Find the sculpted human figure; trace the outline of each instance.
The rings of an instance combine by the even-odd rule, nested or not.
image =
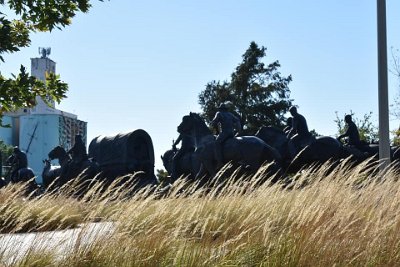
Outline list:
[[[347,144],[350,146],[355,146],[357,149],[361,144],[361,143],[358,129],[356,125],[352,120],[352,116],[350,115],[345,115],[344,119],[347,125],[347,129],[345,133],[337,137],[339,138],[337,138],[340,142],[342,138],[347,137],[348,137]]]
[[[72,158],[72,163],[77,164],[79,164],[88,159],[88,155],[87,154],[85,145],[80,134],[77,134],[75,137],[75,141],[74,145],[68,152],[68,154],[70,154]]]
[[[311,133],[309,132],[306,120],[302,115],[298,113],[297,109],[295,106],[291,106],[289,110],[292,116],[292,126],[290,130],[287,135],[290,139],[288,145],[289,152],[291,156],[293,159],[300,148],[300,147],[303,141],[305,141],[311,137]]]
[[[230,112],[225,104],[219,104],[218,111],[215,115],[214,119],[211,121],[210,125],[220,131],[216,139],[215,152],[215,157],[217,161],[217,168],[220,168],[223,164],[223,157],[222,153],[223,143],[230,138],[233,138],[235,130],[239,133],[241,130],[241,124],[239,118],[238,118]]]
[[[179,134],[178,138],[177,139],[173,144],[173,150],[176,150],[176,145],[180,143],[181,141],[181,146],[180,148],[173,157],[172,160],[171,174],[172,178],[177,179],[177,165],[178,161],[182,158],[184,154],[195,151],[195,146],[193,137],[189,133],[181,131],[178,130]]]
[[[28,167],[28,162],[26,153],[20,150],[18,146],[15,146],[13,150],[13,154],[8,158],[6,162],[11,165],[11,171],[12,169],[11,177],[11,181],[17,181],[19,169],[20,170]]]

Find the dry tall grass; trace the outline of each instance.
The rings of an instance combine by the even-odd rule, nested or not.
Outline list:
[[[34,245],[22,256],[10,260],[5,253],[7,248],[0,255],[3,264],[19,266],[395,266],[400,264],[400,184],[397,180],[398,172],[392,168],[383,173],[376,172],[366,163],[350,169],[345,162],[333,170],[328,164],[317,170],[307,169],[293,177],[293,184],[289,185],[263,183],[260,187],[259,181],[265,178],[265,167],[252,177],[237,177],[234,173],[224,186],[206,191],[194,190],[195,186],[178,182],[167,196],[151,195],[147,189],[131,197],[123,187],[113,186],[104,194],[99,194],[100,184],[79,201],[64,194],[46,195],[38,199],[24,200],[15,188],[3,189],[0,193],[0,232],[18,232],[22,229],[38,230],[59,229],[79,225],[83,228],[72,243],[61,251],[36,244],[45,243],[45,236],[36,240]],[[113,222],[114,227],[105,233],[101,227],[88,237],[89,223],[95,221]]]

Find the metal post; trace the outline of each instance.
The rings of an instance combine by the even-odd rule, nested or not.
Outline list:
[[[388,81],[387,58],[387,48],[386,25],[386,0],[377,0],[377,29],[378,65],[378,90],[379,112],[379,158],[382,164],[381,166],[381,170],[387,167],[390,163],[390,154],[389,131],[389,116],[388,93]]]

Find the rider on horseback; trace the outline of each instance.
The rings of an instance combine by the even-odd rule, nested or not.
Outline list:
[[[312,135],[311,134],[308,129],[307,123],[305,117],[298,113],[296,106],[292,106],[289,110],[293,118],[292,121],[292,126],[291,130],[287,133],[287,137],[291,139],[289,140],[288,144],[288,148],[291,158],[293,159],[298,151],[301,149],[302,145],[303,144],[309,140]]]
[[[187,132],[181,131],[180,132],[178,128],[179,135],[178,139],[173,143],[173,150],[176,151],[176,145],[181,142],[182,142],[181,147],[175,154],[172,159],[171,177],[175,179],[177,179],[177,165],[178,161],[182,158],[184,154],[192,152],[195,150],[195,146],[193,137]]]
[[[80,134],[77,134],[75,137],[75,141],[74,145],[68,152],[68,154],[70,154],[72,158],[72,162],[71,163],[75,166],[79,167],[82,162],[88,159],[88,156],[86,151],[86,147],[84,143]]]
[[[218,112],[215,115],[214,119],[211,121],[210,125],[220,131],[215,141],[215,157],[217,161],[217,168],[223,167],[223,156],[222,151],[224,142],[230,138],[234,138],[234,133],[235,129],[239,134],[241,130],[241,124],[239,118],[228,111],[226,104],[221,103],[218,108]]]
[[[20,170],[28,167],[28,162],[26,153],[20,150],[18,146],[15,146],[13,150],[13,154],[8,158],[6,162],[11,165],[11,170],[12,170],[10,178],[10,180],[15,182],[18,181],[19,173]]]
[[[86,151],[86,147],[84,143],[80,134],[76,134],[75,136],[75,140],[74,144],[71,149],[67,152],[67,155],[71,155],[71,159],[67,161],[69,162],[61,169],[59,184],[60,182],[62,184],[68,181],[71,177],[76,172],[81,168],[83,162],[88,159],[88,156]]]
[[[348,137],[347,144],[347,145],[357,147],[355,148],[359,148],[361,144],[359,133],[358,129],[356,125],[352,120],[352,116],[350,115],[345,115],[345,117],[344,119],[347,125],[347,129],[345,133],[337,137],[338,141],[341,141],[342,138],[347,137]]]

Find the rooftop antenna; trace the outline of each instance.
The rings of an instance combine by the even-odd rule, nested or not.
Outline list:
[[[49,47],[45,48],[43,47],[39,47],[39,54],[40,54],[42,58],[46,58],[50,55],[51,51],[51,48]]]

